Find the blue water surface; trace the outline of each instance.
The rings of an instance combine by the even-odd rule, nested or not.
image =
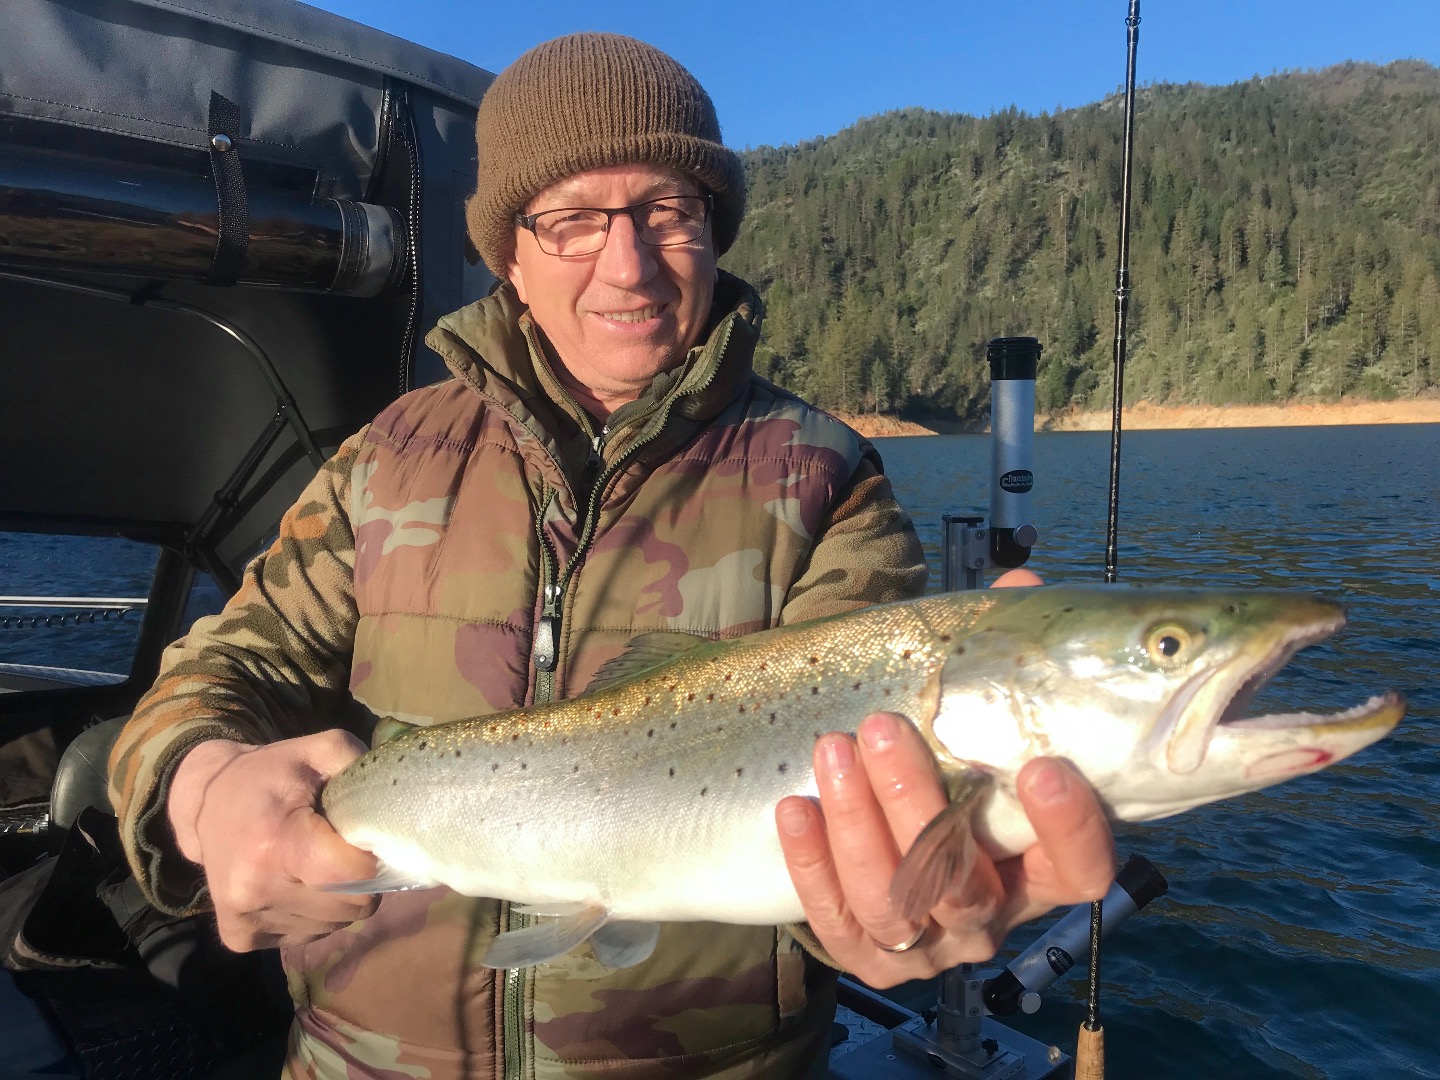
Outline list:
[[[1170,894],[1124,925],[1105,945],[1101,1004],[1111,1079],[1440,1077],[1440,645],[1440,425],[1128,433],[1124,440],[1119,567],[1122,582],[1303,588],[1344,602],[1351,622],[1339,636],[1302,654],[1255,700],[1255,711],[1341,710],[1387,688],[1404,691],[1410,715],[1393,736],[1328,771],[1148,825],[1121,827],[1118,848],[1149,857],[1170,880]],[[1042,537],[1030,565],[1051,581],[1094,582],[1103,578],[1109,433],[1051,433],[1036,437],[1034,519]],[[145,595],[155,549],[112,538],[60,538],[0,533],[0,594]],[[943,512],[983,511],[990,467],[987,436],[886,439],[879,444],[889,472],[937,567]],[[125,622],[0,632],[0,660],[125,671],[139,621],[131,614]],[[1083,1014],[1084,976],[1078,970],[1052,988],[1041,1011],[1015,1025],[1070,1052]],[[897,994],[914,1008],[934,1003],[934,985],[910,985]],[[1017,952],[1049,924],[1044,920],[1017,930],[1007,945]]]
[[[1170,882],[1170,893],[1117,931],[1104,950],[1101,1008],[1111,1078],[1325,1077],[1440,1077],[1440,644],[1440,425],[1132,432],[1124,435],[1118,563],[1121,582],[1299,588],[1338,599],[1350,620],[1342,634],[1301,654],[1255,699],[1253,712],[1332,711],[1352,706],[1385,689],[1400,689],[1411,702],[1407,718],[1391,737],[1327,771],[1158,822],[1120,828],[1118,846],[1154,861]],[[1109,460],[1109,433],[1050,433],[1036,436],[1033,510],[1042,537],[1029,564],[1052,582],[1099,582],[1103,576]],[[943,512],[984,511],[989,471],[988,436],[886,439],[878,444],[900,498],[913,513],[934,566],[939,555]],[[1071,1051],[1084,1013],[1085,976],[1080,968],[1050,990],[1041,1012],[1014,1025]],[[933,1002],[933,986],[911,985],[899,996],[917,1009]],[[1007,944],[1018,951],[1048,923],[1019,928]]]
[[[148,596],[159,552],[158,547],[113,536],[75,536],[0,532],[0,597],[141,599]],[[138,639],[144,605],[111,610],[92,607],[17,606],[0,603],[0,663],[37,665],[128,674]]]

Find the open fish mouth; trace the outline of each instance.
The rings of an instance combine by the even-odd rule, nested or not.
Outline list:
[[[1222,716],[1219,723],[1232,731],[1245,730],[1269,730],[1310,729],[1318,732],[1330,729],[1337,730],[1349,727],[1373,727],[1385,722],[1391,726],[1398,721],[1405,706],[1404,699],[1394,691],[1371,697],[1366,703],[1336,713],[1322,714],[1303,712],[1265,715],[1256,717]],[[1394,714],[1394,719],[1390,721],[1390,714]]]
[[[1280,728],[1294,726],[1308,726],[1326,721],[1327,717],[1317,714],[1301,713],[1252,717],[1245,716],[1254,698],[1269,682],[1301,650],[1325,640],[1342,627],[1345,621],[1340,617],[1328,625],[1316,627],[1298,628],[1290,635],[1278,642],[1272,650],[1243,680],[1230,696],[1229,702],[1217,717],[1216,726]]]
[[[1202,764],[1212,739],[1222,729],[1228,734],[1264,731],[1304,730],[1311,735],[1374,731],[1377,738],[1396,724],[1404,713],[1404,699],[1390,691],[1349,709],[1327,714],[1304,712],[1246,716],[1254,698],[1297,653],[1330,637],[1344,626],[1344,616],[1338,612],[1330,617],[1295,626],[1282,634],[1258,661],[1246,662],[1243,657],[1200,679],[1190,692],[1177,700],[1178,714],[1166,751],[1169,765],[1177,773],[1191,773]]]

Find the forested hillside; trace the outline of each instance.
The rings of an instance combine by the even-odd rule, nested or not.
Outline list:
[[[1009,111],[982,118],[912,109],[869,118],[832,137],[795,146],[747,151],[751,206],[741,237],[723,265],[758,285],[767,300],[766,332],[757,365],[765,375],[831,409],[969,417],[989,401],[984,345],[991,336],[1030,334],[1046,346],[1036,392],[1042,409],[1109,404],[1124,97],[1094,105],[1038,117]],[[1221,404],[1311,398],[1412,396],[1440,383],[1440,69],[1408,60],[1383,67],[1350,63],[1319,72],[1282,74],[1225,87],[1157,85],[1138,91],[1131,256],[1132,290],[1127,400]]]

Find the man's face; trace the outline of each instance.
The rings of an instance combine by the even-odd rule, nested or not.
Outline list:
[[[641,395],[655,375],[677,365],[700,339],[708,317],[718,270],[710,226],[696,241],[669,247],[652,247],[640,241],[629,215],[615,215],[602,250],[582,257],[559,257],[543,252],[532,233],[516,226],[515,254],[509,266],[510,281],[553,347],[563,370],[556,373],[584,406],[603,415]],[[696,182],[667,168],[652,165],[623,165],[590,170],[559,181],[532,198],[525,213],[572,207],[616,208],[670,195],[699,195]]]

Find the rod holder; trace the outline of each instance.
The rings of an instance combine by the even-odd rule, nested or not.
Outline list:
[[[213,273],[221,226],[214,185],[200,166],[189,172],[118,160],[97,161],[0,142],[0,268],[37,275],[100,274],[206,282]],[[247,207],[243,253],[234,269],[237,284],[362,297],[381,296],[398,288],[408,268],[408,232],[396,211],[385,206],[347,200],[320,199],[251,184],[246,190]]]
[[[1030,496],[1034,484],[1033,455],[1036,374],[1042,346],[1034,337],[1001,337],[991,339],[986,349],[991,371],[991,415],[992,457],[989,548],[992,564],[1009,568],[1023,566],[1039,536],[1031,519]]]
[[[989,532],[982,516],[947,513],[942,518],[944,553],[942,564],[941,591],[971,590],[980,588],[983,583],[983,571],[991,566],[989,547]]]

